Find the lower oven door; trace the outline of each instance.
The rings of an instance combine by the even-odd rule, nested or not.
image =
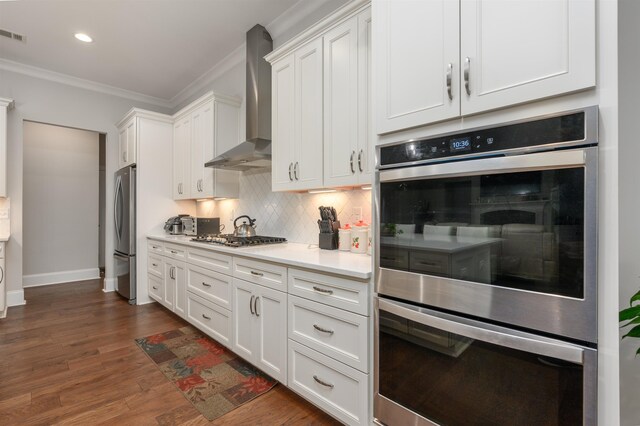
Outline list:
[[[463,318],[379,297],[376,301],[375,334],[375,384],[374,415],[377,422],[387,425],[596,425],[597,350],[557,340]]]

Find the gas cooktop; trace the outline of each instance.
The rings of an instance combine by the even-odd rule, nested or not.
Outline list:
[[[262,245],[284,243],[288,241],[284,238],[280,237],[258,236],[248,237],[238,237],[231,234],[220,234],[218,235],[199,235],[192,239],[192,241],[217,245],[221,245],[229,247],[241,247]]]

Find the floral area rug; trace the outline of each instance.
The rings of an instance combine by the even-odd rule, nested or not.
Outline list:
[[[225,414],[271,389],[277,382],[240,358],[217,342],[207,337],[193,327],[188,326],[178,329],[137,339],[136,343],[157,365],[167,378],[176,385],[183,394],[207,419],[212,420]]]

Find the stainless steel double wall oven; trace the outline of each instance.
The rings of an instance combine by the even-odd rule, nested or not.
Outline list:
[[[579,110],[379,147],[374,200],[377,224],[375,267],[376,292],[374,417],[381,424],[504,425],[596,424],[597,344],[597,237],[598,111],[596,106]]]

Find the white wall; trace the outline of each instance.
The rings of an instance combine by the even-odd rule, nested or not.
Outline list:
[[[23,272],[24,286],[39,285],[85,279],[98,278],[98,243],[99,189],[98,185],[99,163],[99,133],[32,122],[25,122],[23,132],[24,137],[23,196]]]
[[[629,308],[629,298],[640,289],[640,204],[640,193],[638,186],[640,175],[638,164],[640,157],[640,144],[637,139],[640,132],[640,124],[637,117],[638,108],[637,104],[640,97],[640,85],[637,81],[637,70],[640,65],[640,46],[638,42],[639,34],[637,24],[640,13],[640,3],[636,0],[622,0],[619,4],[619,55],[620,61],[619,74],[620,84],[619,100],[620,104],[619,121],[619,155],[620,229],[624,231],[620,235],[620,274],[619,309]],[[640,339],[626,338],[620,342],[620,410],[621,424],[625,426],[640,425],[640,357],[635,356],[636,351],[640,346]],[[629,327],[620,332],[626,333]]]
[[[134,106],[165,113],[169,111],[156,106],[146,104],[121,97],[79,88],[51,81],[12,72],[0,70],[0,97],[15,99],[15,108],[8,113],[8,147],[7,162],[8,196],[11,200],[11,238],[7,245],[7,281],[8,299],[19,300],[22,294],[23,258],[23,121],[27,120],[95,131],[106,134],[106,187],[107,217],[111,217],[113,210],[113,174],[117,167],[118,145],[118,133],[115,124]],[[113,252],[113,226],[107,219],[106,234],[106,278],[113,278],[114,274],[113,258],[109,254]]]

